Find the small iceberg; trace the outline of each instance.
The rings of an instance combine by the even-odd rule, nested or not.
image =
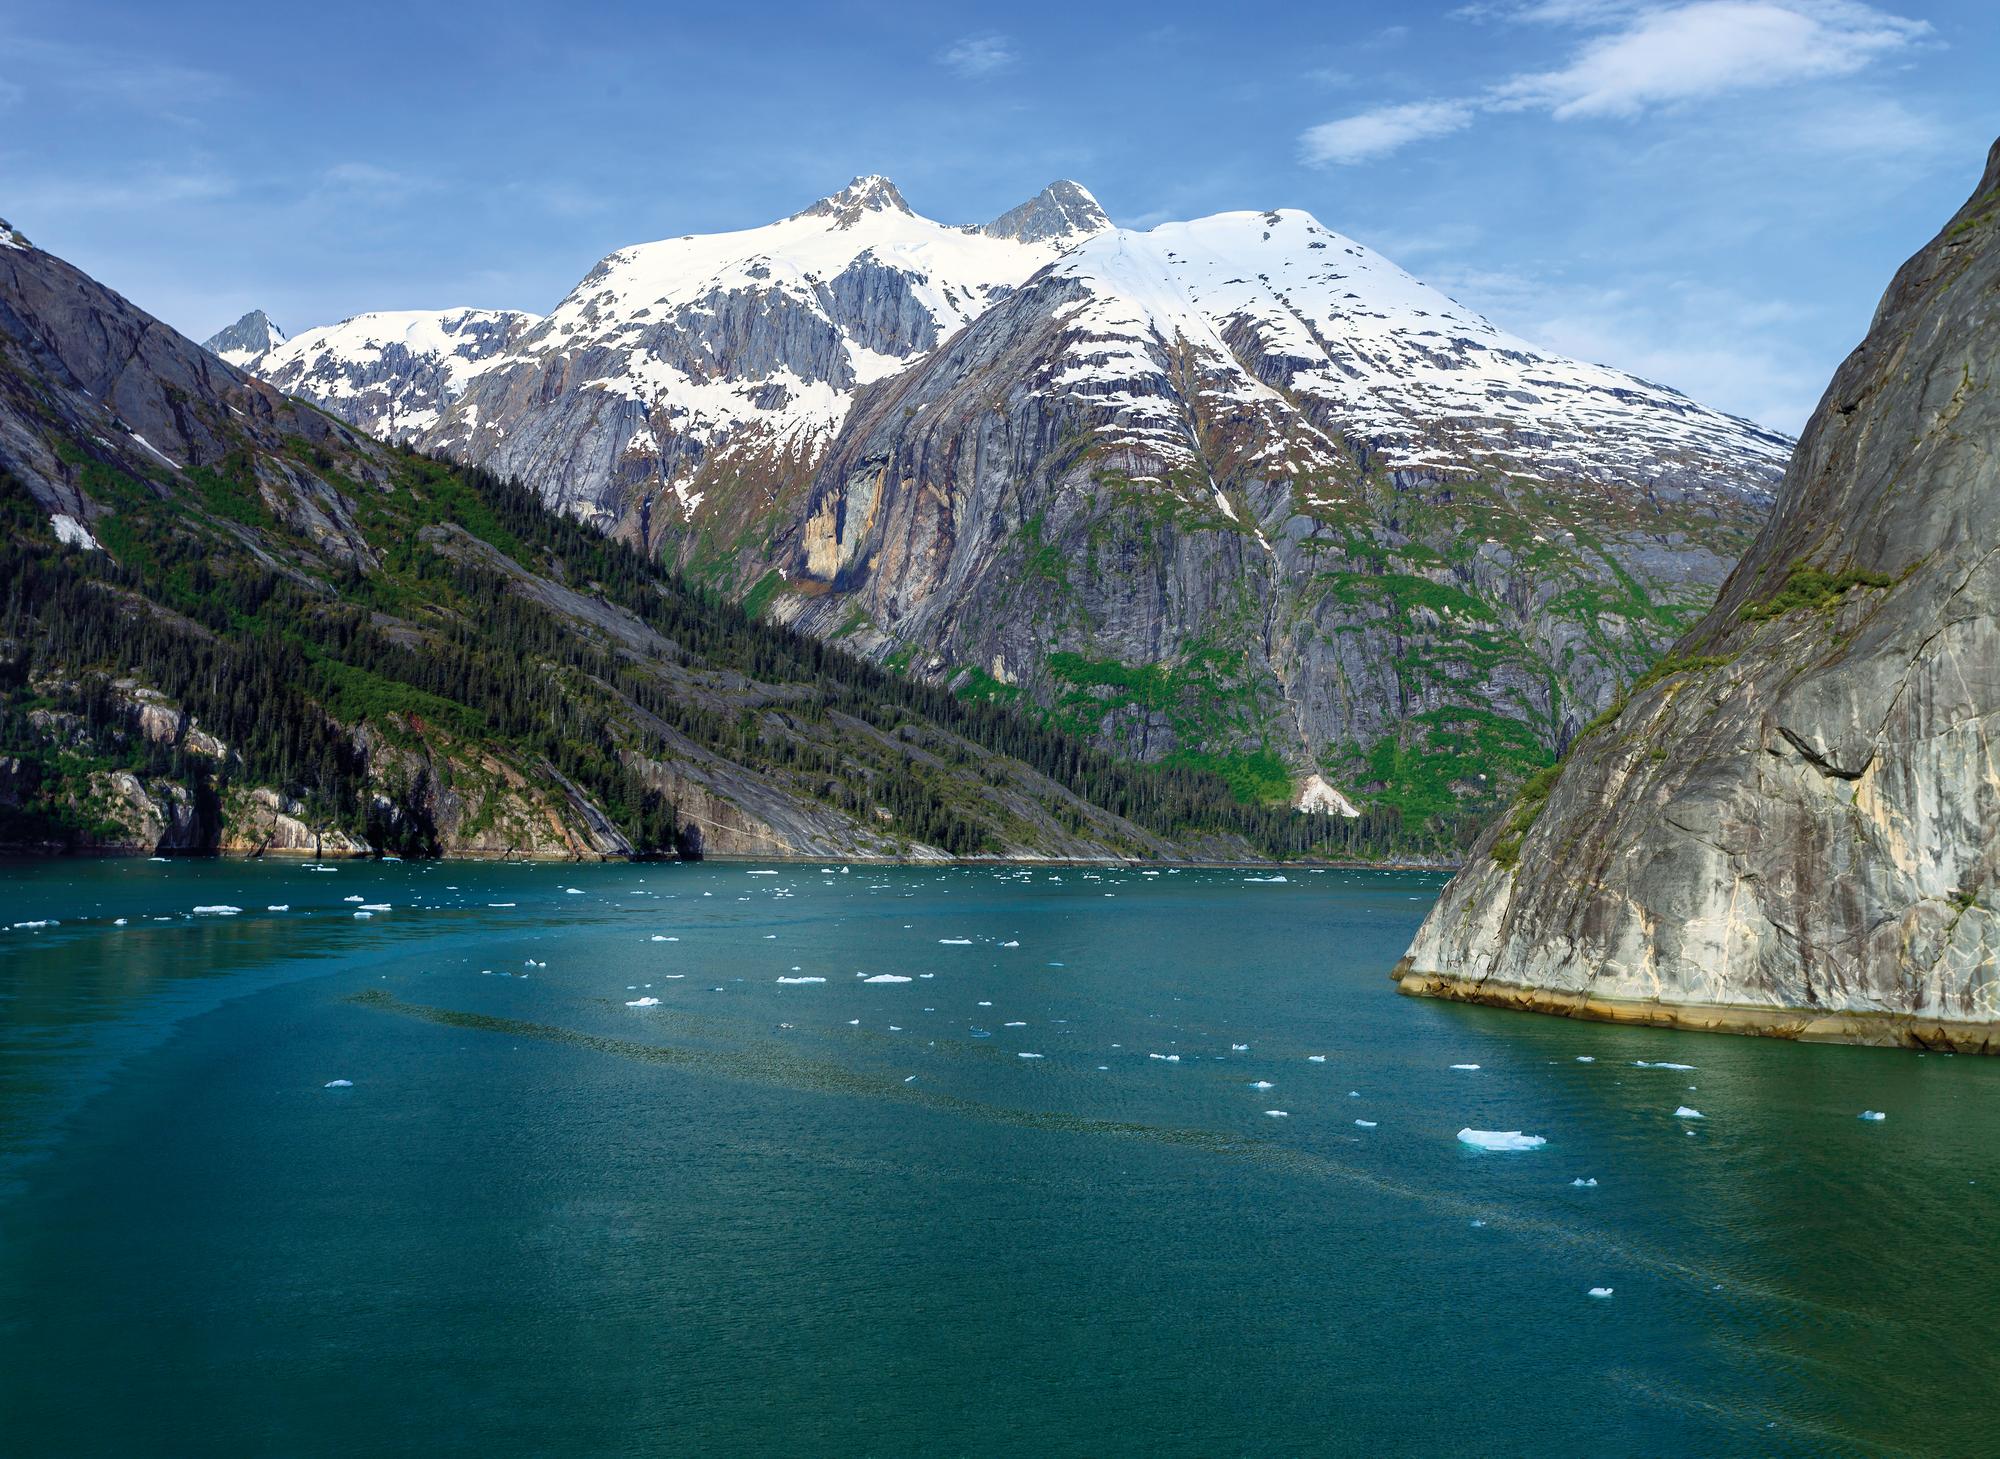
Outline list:
[[[578,895],[583,894],[582,889],[567,886],[564,890],[565,894]]]
[[[1263,1112],[1267,1117],[1281,1118],[1285,1118],[1289,1117],[1289,1111],[1274,1109],[1270,1109]]]
[[[1576,1178],[1570,1183],[1573,1187],[1582,1188],[1596,1188],[1598,1184],[1597,1178]]]
[[[1481,1065],[1474,1063],[1458,1063],[1450,1066],[1452,1070],[1467,1071],[1476,1071],[1480,1070]]]
[[[225,904],[198,905],[191,910],[196,915],[232,916],[239,914],[243,910],[239,907]]]
[[[1595,1062],[1595,1056],[1580,1055],[1575,1057],[1575,1062],[1584,1063],[1590,1063]]]
[[[337,1088],[348,1088],[353,1087],[351,1080],[342,1078],[329,1081],[322,1087],[330,1089]]]
[[[1674,1118],[1699,1120],[1706,1118],[1701,1112],[1687,1105],[1680,1105],[1674,1112]]]
[[[1697,1067],[1690,1064],[1669,1062],[1650,1063],[1643,1060],[1636,1060],[1633,1067],[1686,1071],[1693,1070]]]
[[[1025,1059],[1040,1059],[1044,1057],[1042,1054],[1030,1052],[1018,1052],[1016,1058]]]
[[[1250,1083],[1248,1087],[1258,1090],[1266,1090],[1275,1087],[1273,1082],[1260,1080]]]
[[[490,908],[512,908],[518,905],[514,902],[490,902],[486,905]]]
[[[776,870],[767,870],[751,870],[747,872],[748,875],[757,876],[775,876],[779,874]]]
[[[1289,879],[1285,876],[1280,874],[1269,876],[1247,876],[1242,879],[1247,883],[1285,883]]]
[[[624,1006],[638,1008],[658,1006],[660,1002],[659,998],[648,995],[636,1000],[627,1001]]]
[[[1542,1148],[1547,1142],[1544,1136],[1525,1134],[1519,1131],[1498,1131],[1476,1130],[1468,1127],[1460,1130],[1456,1137],[1459,1142],[1482,1150],[1498,1152],[1528,1151]]]
[[[824,977],[807,975],[809,976],[780,976],[775,980],[777,984],[784,985],[820,984],[827,981]]]
[[[955,946],[972,945],[972,939],[966,938],[943,938],[939,940],[940,945],[950,945]]]
[[[387,912],[392,910],[391,904],[379,903],[368,904],[364,903],[361,910],[372,912]]]
[[[998,944],[1003,948],[1018,948],[1020,945],[1017,940],[1010,940]]]
[[[1882,1121],[1886,1119],[1886,1112],[1871,1110],[1864,1110],[1858,1118],[1864,1121]]]
[[[907,983],[912,980],[908,976],[885,973],[881,973],[865,978],[864,982],[872,984],[894,984]]]
[[[1356,1118],[1354,1124],[1358,1127],[1368,1129],[1376,1128],[1379,1122]]]
[[[289,904],[268,904],[266,910],[269,912],[284,912],[289,911]]]
[[[1241,1052],[1248,1051],[1250,1047],[1248,1044],[1231,1044],[1230,1048],[1232,1052]]]
[[[16,930],[40,930],[60,925],[59,919],[38,919],[40,920],[19,921],[12,924],[12,928]],[[203,908],[196,908],[197,913]]]
[[[1308,1062],[1318,1063],[1323,1064],[1326,1060],[1326,1056],[1322,1055],[1307,1056]]]
[[[1601,1299],[1607,1299],[1613,1296],[1613,1288],[1604,1286],[1597,1286],[1589,1289],[1587,1295],[1592,1298]]]

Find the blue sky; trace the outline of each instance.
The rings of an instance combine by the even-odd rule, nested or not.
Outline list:
[[[1128,227],[1233,208],[1303,207],[1528,338],[1663,381],[1713,404],[1795,432],[1866,322],[1891,272],[1964,199],[2000,126],[2000,6],[1995,0],[1448,0],[1444,3],[857,5],[426,4],[0,3],[0,215],[197,338],[260,305],[291,332],[366,309],[480,304],[546,310],[606,251],[651,237],[755,225],[788,214],[862,172],[889,174],[919,212],[948,221],[984,221],[1061,175],[1078,178]]]

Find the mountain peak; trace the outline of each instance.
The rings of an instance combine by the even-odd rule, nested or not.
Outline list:
[[[202,346],[228,363],[240,368],[285,341],[286,336],[261,309],[253,309],[242,316],[233,324],[204,341]]]
[[[853,227],[863,213],[893,211],[912,216],[913,212],[893,182],[883,175],[856,176],[844,189],[821,199],[793,217],[821,216],[834,218],[839,228]]]
[[[1028,242],[1059,242],[1103,231],[1112,224],[1092,194],[1079,183],[1065,178],[1051,183],[1037,195],[996,218],[981,229],[985,234]]]

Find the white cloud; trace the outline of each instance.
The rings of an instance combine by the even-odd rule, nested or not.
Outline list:
[[[964,37],[938,54],[938,62],[966,77],[987,75],[1011,66],[1017,58],[1011,43],[1005,36],[996,33]]]
[[[1302,155],[1310,163],[1352,163],[1374,160],[1408,144],[1464,129],[1478,111],[1541,111],[1558,120],[1601,117],[1631,118],[1653,110],[1749,91],[1849,76],[1924,39],[1932,27],[1855,0],[1686,0],[1648,5],[1641,0],[1531,0],[1510,5],[1479,4],[1457,12],[1470,20],[1497,18],[1600,30],[1558,67],[1513,76],[1490,87],[1476,100],[1430,100],[1381,108],[1311,128],[1301,136]],[[1855,151],[1909,150],[1925,138],[1926,123],[1905,111],[1872,136],[1866,123],[1831,117],[1819,132],[1823,145],[1835,146],[1843,135]]]
[[[1864,5],[1813,0],[1699,0],[1640,13],[1613,33],[1589,42],[1561,68],[1514,78],[1493,89],[1493,104],[1508,108],[1543,108],[1559,120],[1591,116],[1632,116],[1652,107],[1854,73],[1885,53],[1904,47],[1930,30],[1926,22],[1901,19]]]
[[[375,202],[399,201],[429,186],[425,180],[365,161],[348,161],[332,165],[322,172],[314,197],[362,198]]]
[[[1470,126],[1475,110],[1469,103],[1454,101],[1428,101],[1380,108],[1309,128],[1300,139],[1302,157],[1309,163],[1348,165],[1371,161],[1412,142],[1449,134]]]

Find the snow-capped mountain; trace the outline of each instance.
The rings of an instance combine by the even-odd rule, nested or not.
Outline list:
[[[442,311],[390,311],[358,315],[334,325],[315,328],[274,346],[246,367],[284,390],[310,399],[379,437],[409,443],[431,432],[480,372],[506,356],[539,321],[537,316],[519,311],[460,308]]]
[[[1443,779],[1426,809],[1490,788],[1560,743],[1700,609],[1766,510],[1791,442],[1616,369],[1568,360],[1508,334],[1302,211],[1227,213],[1141,232],[1114,228],[1086,189],[1063,181],[981,227],[918,217],[887,179],[867,176],[789,218],[756,229],[643,243],[604,258],[547,316],[442,314],[366,316],[287,342],[250,367],[355,422],[523,479],[554,505],[625,533],[766,610],[968,692],[1024,696],[1079,730],[1144,754],[1219,754],[1333,776],[1345,790]],[[1133,691],[1135,665],[1161,677]]]
[[[239,368],[245,367],[285,342],[286,336],[261,309],[255,309],[245,314],[234,323],[203,341],[203,347],[228,363]]]

